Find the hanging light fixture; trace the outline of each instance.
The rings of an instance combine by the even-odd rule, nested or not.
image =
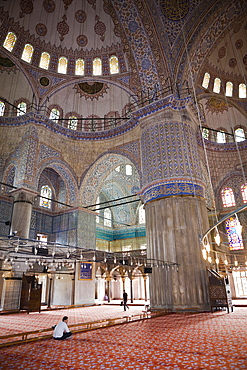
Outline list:
[[[219,232],[216,226],[215,230],[216,228],[216,234],[214,238],[217,245],[219,246],[220,244],[220,237]]]
[[[205,261],[207,258],[207,250],[205,248],[202,250],[202,254]]]
[[[234,256],[234,264],[236,268],[238,265],[238,259],[237,261],[236,256]]]
[[[218,265],[219,265],[219,259],[216,253],[215,263]]]

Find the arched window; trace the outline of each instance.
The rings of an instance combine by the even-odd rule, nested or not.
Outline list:
[[[235,131],[235,138],[236,142],[240,142],[245,140],[245,133],[243,128],[237,128]]]
[[[66,74],[67,72],[67,67],[68,61],[66,57],[60,57],[58,63],[58,73]]]
[[[241,190],[242,198],[244,203],[247,203],[247,183],[246,183],[241,186]]]
[[[30,63],[32,58],[33,52],[34,49],[32,45],[28,44],[26,44],[23,50],[22,56],[21,59],[29,63]]]
[[[47,70],[49,66],[50,58],[50,54],[46,52],[43,52],[41,55],[39,67]]]
[[[219,78],[215,78],[214,83],[213,92],[216,93],[220,93],[221,81]]]
[[[51,206],[52,191],[51,188],[47,185],[45,185],[41,187],[40,196],[40,206],[45,208],[49,208],[50,210]],[[45,199],[48,198],[50,199]]]
[[[246,98],[246,85],[242,83],[243,84],[239,84],[239,98]]]
[[[208,88],[210,79],[210,74],[206,72],[204,75],[203,81],[202,83],[202,87],[206,89]]]
[[[119,65],[117,56],[113,55],[112,55],[109,60],[110,68],[110,74],[115,74],[119,73]]]
[[[50,113],[49,119],[54,120],[52,121],[57,122],[60,116],[60,113],[58,109],[54,108],[53,108]]]
[[[233,190],[230,188],[225,188],[221,191],[221,195],[224,208],[225,207],[231,207],[236,205]]]
[[[226,90],[225,95],[231,97],[232,97],[233,91],[233,83],[229,81],[226,83]]]
[[[97,59],[96,57],[93,61],[93,75],[95,76],[102,75],[102,63],[101,59],[97,57]]]
[[[111,227],[112,225],[112,216],[111,212],[109,208],[106,208],[104,211],[104,226],[106,226]]]
[[[217,143],[226,143],[226,135],[224,131],[218,131],[217,134],[217,139],[216,137]]]
[[[209,129],[205,128],[203,128],[202,131],[202,135],[204,139],[209,140]]]
[[[115,169],[115,171],[120,172],[120,166],[117,166]]]
[[[68,128],[74,130],[78,129],[77,128],[78,118],[74,116],[70,116],[68,122]]]
[[[128,176],[132,175],[133,172],[132,167],[131,165],[126,165],[126,175],[130,175]]]
[[[0,101],[0,116],[3,116],[4,114],[5,106],[4,102]]]
[[[17,107],[18,108],[17,111],[17,116],[20,116],[26,114],[27,108],[27,104],[24,102],[20,102]]]
[[[141,205],[139,209],[139,224],[145,224],[145,212],[144,205]]]
[[[17,39],[16,35],[12,32],[8,32],[8,33],[3,44],[3,47],[6,49],[11,52],[12,51],[14,46]]]
[[[229,249],[232,250],[237,250],[244,249],[242,237],[242,227],[238,219],[237,215],[234,217],[230,217],[226,222],[226,228],[229,244]]]
[[[82,59],[77,59],[76,62],[75,71],[75,75],[84,75],[84,60]]]

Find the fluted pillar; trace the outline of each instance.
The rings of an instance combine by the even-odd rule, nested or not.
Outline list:
[[[209,310],[208,292],[205,262],[202,257],[200,236],[208,229],[208,222],[206,204],[204,197],[204,184],[201,177],[200,157],[197,149],[196,132],[196,124],[189,112],[181,105],[174,106],[170,104],[162,110],[146,116],[141,119],[141,140],[142,178],[142,198],[145,205],[146,217],[147,255],[153,266],[150,276],[150,304],[153,309],[189,310],[193,309],[202,310]]]
[[[10,231],[10,235],[13,235],[28,239],[29,237],[30,223],[31,221],[32,207],[34,199],[38,194],[38,193],[28,189],[21,188],[12,191],[11,193],[13,197],[13,207],[11,225]]]

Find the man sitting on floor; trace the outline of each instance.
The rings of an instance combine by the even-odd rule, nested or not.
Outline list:
[[[54,339],[56,339],[60,340],[65,339],[71,336],[72,334],[69,329],[67,325],[68,321],[68,317],[66,316],[64,316],[61,322],[60,322],[55,326],[53,335]]]

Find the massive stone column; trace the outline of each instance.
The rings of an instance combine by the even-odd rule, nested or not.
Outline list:
[[[208,222],[206,204],[204,197],[204,184],[201,177],[200,160],[197,148],[196,133],[196,122],[184,106],[172,104],[170,103],[157,111],[146,114],[141,119],[141,148],[142,170],[142,198],[145,205],[146,217],[147,251],[147,256],[153,267],[150,277],[150,303],[152,309],[190,310],[195,309],[200,311],[209,310],[209,303],[205,262],[202,257],[200,236],[208,229]]]
[[[38,194],[38,193],[28,189],[21,188],[12,191],[11,193],[13,197],[13,207],[11,224],[10,235],[13,235],[28,239],[29,237],[30,223],[31,221],[32,207],[34,199]]]

